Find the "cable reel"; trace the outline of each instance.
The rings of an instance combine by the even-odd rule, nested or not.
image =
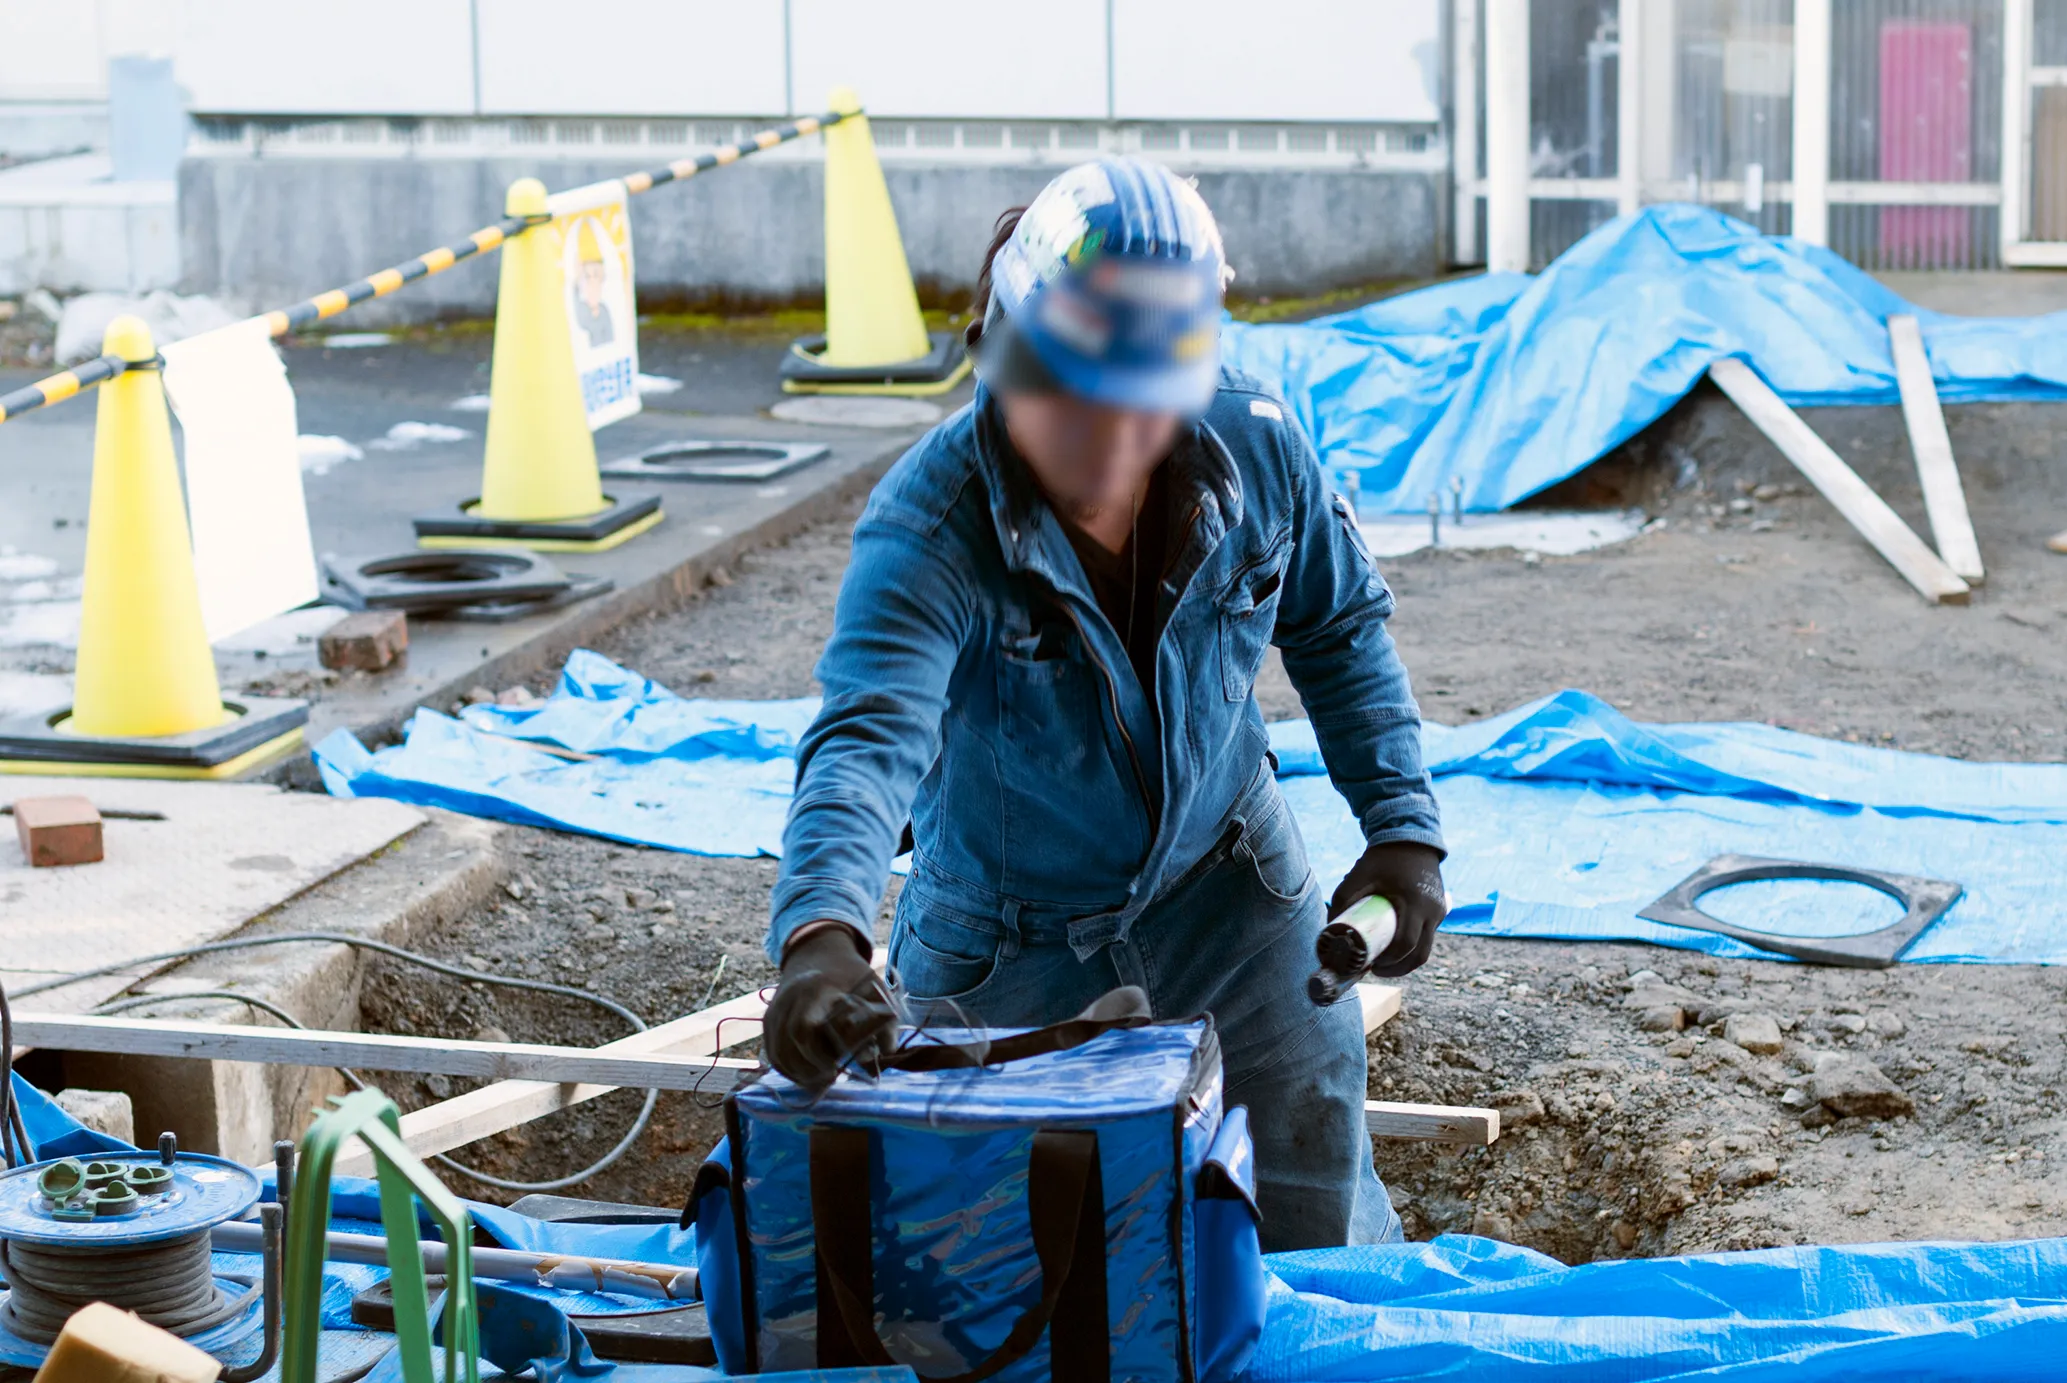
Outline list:
[[[219,1357],[251,1354],[247,1342],[263,1329],[267,1338],[255,1373],[247,1366],[227,1371],[226,1379],[255,1378],[271,1366],[277,1334],[278,1210],[268,1205],[264,1211],[274,1249],[267,1257],[265,1281],[217,1273],[211,1263],[210,1232],[216,1225],[246,1217],[259,1202],[263,1189],[255,1171],[225,1158],[178,1152],[172,1134],[165,1134],[156,1152],[117,1152],[40,1162],[0,1173],[0,1262],[8,1287],[0,1297],[0,1363],[38,1367],[72,1312],[96,1300],[127,1310]]]

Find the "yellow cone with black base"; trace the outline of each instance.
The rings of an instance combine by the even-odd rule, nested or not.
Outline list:
[[[128,315],[109,324],[102,351],[133,363],[99,394],[74,694],[70,705],[0,721],[0,772],[76,775],[183,777],[232,777],[299,745],[307,710],[300,702],[224,700],[206,633],[157,354],[145,323]]]
[[[616,546],[661,521],[659,496],[611,497],[602,490],[595,447],[582,396],[568,320],[562,233],[547,220],[503,243],[481,495],[448,513],[415,520],[419,544],[426,547],[524,547],[549,550],[599,550]],[[505,210],[510,217],[545,217],[548,213],[547,192],[539,180],[525,177],[510,185]]]
[[[971,367],[958,333],[927,333],[868,120],[851,88],[833,90],[827,106],[845,117],[825,130],[826,335],[796,341],[782,366],[782,384],[786,392],[920,395],[939,394],[955,386]]]

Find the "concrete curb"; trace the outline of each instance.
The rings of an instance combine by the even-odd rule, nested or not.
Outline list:
[[[744,554],[782,542],[831,517],[868,492],[910,444],[911,438],[900,435],[891,445],[831,483],[802,494],[796,501],[733,533],[707,543],[667,569],[572,607],[523,642],[472,666],[465,674],[396,700],[370,715],[362,712],[347,717],[344,727],[372,746],[398,741],[409,718],[419,706],[444,710],[475,686],[507,687],[559,666],[569,653],[632,620],[673,610],[696,596],[717,569],[735,565]],[[263,772],[259,779],[306,791],[323,790],[311,757],[304,752]],[[312,740],[328,732],[319,702],[311,729]]]

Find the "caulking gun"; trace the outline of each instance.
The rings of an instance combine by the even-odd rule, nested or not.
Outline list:
[[[1392,942],[1396,929],[1395,909],[1387,899],[1373,896],[1358,901],[1325,926],[1316,941],[1316,956],[1320,966],[1308,982],[1309,997],[1318,1006],[1331,1006],[1359,979]]]

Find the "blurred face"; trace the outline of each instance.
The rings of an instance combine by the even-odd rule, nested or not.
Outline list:
[[[1075,522],[1113,511],[1131,514],[1147,476],[1171,453],[1181,422],[1176,414],[1118,409],[1062,393],[1001,393],[1000,404],[1010,438],[1052,502]]]

